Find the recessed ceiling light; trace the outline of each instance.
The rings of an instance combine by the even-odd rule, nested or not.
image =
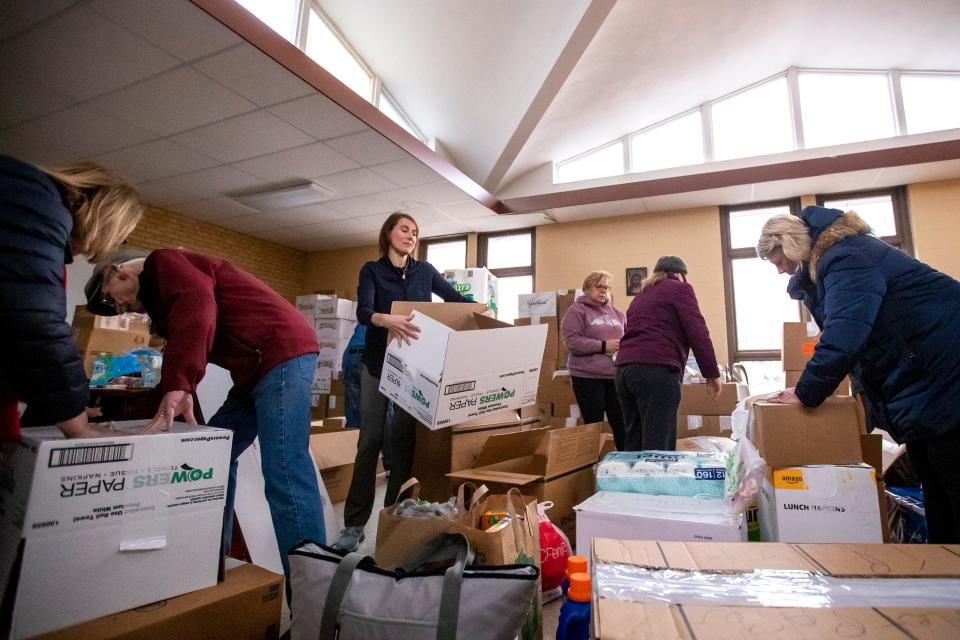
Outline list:
[[[334,192],[325,186],[312,182],[303,183],[265,190],[230,196],[234,200],[247,207],[260,211],[273,211],[287,209],[317,203],[331,198]]]

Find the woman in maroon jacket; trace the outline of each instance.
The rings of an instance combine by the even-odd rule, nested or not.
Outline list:
[[[210,362],[229,370],[234,383],[225,402],[208,424],[234,431],[225,518],[225,544],[230,540],[238,456],[259,437],[265,489],[285,574],[289,576],[287,551],[302,539],[325,543],[323,508],[314,466],[309,453],[310,393],[319,348],[312,328],[290,303],[262,282],[224,260],[178,250],[163,249],[151,252],[145,259],[123,254],[98,266],[86,288],[89,310],[102,316],[130,312],[148,312],[154,332],[167,339],[160,379],[165,393],[157,413],[147,428],[148,433],[169,429],[174,417],[182,415],[188,423],[195,424],[192,395]]]
[[[663,256],[656,263],[653,275],[646,281],[628,308],[626,330],[620,342],[616,362],[616,386],[626,425],[626,450],[674,450],[676,446],[676,427],[683,371],[691,347],[701,370],[716,398],[720,391],[719,372],[711,340],[692,287],[686,281],[687,267],[679,257]]]

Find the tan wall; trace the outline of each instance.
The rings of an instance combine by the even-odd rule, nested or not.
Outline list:
[[[291,302],[302,290],[305,256],[302,252],[195,219],[161,209],[149,207],[140,223],[128,239],[129,245],[149,250],[160,248],[180,248],[226,259],[259,278]]]
[[[703,208],[640,214],[620,217],[541,226],[537,228],[536,245],[536,291],[579,287],[588,272],[599,269],[611,272],[615,306],[625,312],[632,298],[627,298],[625,269],[631,267],[646,267],[650,273],[661,255],[678,255],[685,261],[690,272],[689,280],[695,289],[702,312],[706,320],[719,362],[728,362],[719,210],[716,206]]]
[[[322,290],[333,289],[342,291],[350,297],[355,299],[359,273],[362,266],[368,261],[379,259],[378,247],[374,245],[365,246],[309,253],[306,257],[302,289],[302,293],[310,293],[316,290]]]
[[[935,268],[956,278],[960,278],[960,217],[960,179],[915,184],[908,186],[908,202],[913,240],[916,257]]]

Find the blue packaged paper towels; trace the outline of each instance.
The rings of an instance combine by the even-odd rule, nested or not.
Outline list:
[[[712,453],[673,451],[642,451],[638,452],[614,452],[607,455],[597,468],[596,487],[598,491],[606,491],[675,496],[723,498],[726,474],[727,454],[716,452]]]

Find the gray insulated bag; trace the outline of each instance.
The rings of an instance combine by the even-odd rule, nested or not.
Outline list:
[[[356,553],[344,555],[326,546],[307,542],[290,552],[292,604],[291,640],[512,640],[516,638],[538,588],[539,569],[528,565],[471,567],[472,553],[465,537],[458,534],[444,534],[429,542],[418,556],[405,563],[405,567],[392,572],[377,567],[372,557]]]

